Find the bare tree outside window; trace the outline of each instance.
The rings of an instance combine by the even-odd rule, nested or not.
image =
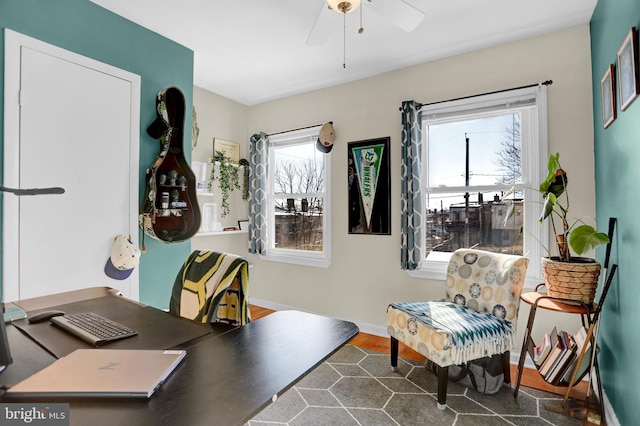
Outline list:
[[[270,135],[267,146],[266,189],[265,197],[268,206],[264,220],[264,235],[266,242],[265,258],[275,261],[318,267],[328,267],[331,263],[331,217],[323,212],[331,210],[330,186],[331,178],[331,157],[317,148],[318,136],[321,125],[280,132]]]
[[[514,185],[520,183],[522,179],[521,166],[521,146],[520,123],[520,114],[512,114],[512,124],[506,128],[504,137],[500,149],[497,154],[496,164],[502,173],[499,177],[499,181],[504,184]]]
[[[439,123],[428,127],[429,137],[429,184],[426,196],[426,228],[425,245],[427,258],[431,251],[452,252],[459,248],[476,248],[494,252],[518,254],[523,253],[523,239],[520,231],[523,221],[522,199],[516,202],[516,211],[509,223],[504,222],[508,206],[504,201],[503,196],[511,186],[522,181],[521,166],[520,115],[516,112],[451,122]]]
[[[274,193],[283,197],[274,199],[276,215],[275,220],[275,243],[277,248],[316,251],[323,251],[323,197],[319,195],[324,192],[324,170],[322,157],[308,158],[296,158],[292,159],[288,156],[277,154],[276,168],[274,174]]]
[[[539,207],[537,191],[532,187],[542,180],[546,172],[536,165],[546,160],[547,113],[546,108],[546,84],[536,85],[431,103],[422,105],[422,141],[423,161],[416,176],[420,178],[420,187],[424,207],[419,229],[423,247],[414,246],[410,240],[407,248],[420,248],[422,257],[417,274],[429,278],[440,278],[442,268],[446,267],[450,254],[459,248],[476,248],[499,253],[525,254],[532,259],[538,259],[546,254],[539,242],[548,240],[547,228],[538,224]],[[539,268],[530,268],[526,284],[533,285],[542,279]],[[406,227],[407,235],[412,236],[417,227]],[[511,191],[515,184],[524,190],[518,192]],[[513,215],[505,219],[513,208]]]

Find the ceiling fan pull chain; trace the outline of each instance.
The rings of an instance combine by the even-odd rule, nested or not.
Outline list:
[[[363,25],[363,7],[360,7],[360,28],[358,29],[358,33],[361,34],[362,34],[364,30]]]

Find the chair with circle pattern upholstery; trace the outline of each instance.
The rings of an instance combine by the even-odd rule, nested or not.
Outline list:
[[[397,371],[398,343],[401,342],[426,357],[435,368],[438,379],[438,408],[445,410],[449,365],[462,365],[475,359],[501,354],[504,373],[504,383],[510,383],[509,356],[514,343],[519,304],[529,260],[521,256],[501,254],[472,249],[459,249],[452,254],[448,266],[445,287],[445,299],[425,302],[392,302],[387,309],[387,324],[390,337],[392,370]]]

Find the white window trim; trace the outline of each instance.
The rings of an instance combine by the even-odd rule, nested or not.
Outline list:
[[[521,129],[521,133],[530,132],[529,139],[535,143],[522,145],[522,174],[525,181],[525,200],[536,200],[537,193],[535,189],[546,174],[546,162],[548,157],[547,142],[547,102],[546,85],[537,86],[492,94],[429,105],[425,105],[422,109],[424,118],[429,114],[444,114],[467,109],[479,108],[500,102],[507,104],[524,97],[536,96],[538,127],[530,129]],[[540,205],[534,202],[525,202],[524,230],[525,250],[524,256],[530,261],[525,282],[525,288],[532,289],[543,280],[540,259],[547,254],[540,242],[548,244],[549,238],[548,227],[538,223]],[[442,252],[431,252],[426,260],[424,256],[417,270],[407,271],[410,277],[438,280],[446,280],[447,266],[452,253]],[[420,240],[424,249],[426,223],[422,223]],[[426,167],[427,148],[425,144],[423,148],[423,167]],[[423,135],[427,135],[424,130],[427,120],[423,120]],[[426,221],[426,215],[423,215],[423,221]]]
[[[323,195],[323,204],[324,208],[323,219],[323,251],[319,252],[285,249],[277,249],[272,247],[273,241],[271,237],[275,235],[275,226],[274,198],[282,198],[274,195],[273,158],[271,148],[274,144],[281,146],[295,143],[306,138],[315,141],[318,136],[321,125],[308,128],[292,131],[276,135],[270,136],[268,146],[268,155],[269,171],[267,179],[268,190],[267,195],[267,247],[261,256],[263,260],[285,263],[316,267],[327,268],[331,265],[331,198],[330,194],[331,184],[331,155],[322,154],[325,174],[324,183],[325,191]]]

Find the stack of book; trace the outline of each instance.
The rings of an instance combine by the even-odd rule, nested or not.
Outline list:
[[[589,368],[591,357],[591,342],[586,341],[587,334],[585,328],[581,327],[573,336],[562,330],[557,330],[555,326],[551,333],[546,333],[539,344],[536,346],[530,337],[528,341],[528,351],[536,366],[539,372],[546,381],[554,385],[564,385],[568,384],[576,367],[578,370],[575,376],[574,383],[581,379]],[[579,366],[577,362],[580,354],[585,344],[587,347],[585,354]]]

